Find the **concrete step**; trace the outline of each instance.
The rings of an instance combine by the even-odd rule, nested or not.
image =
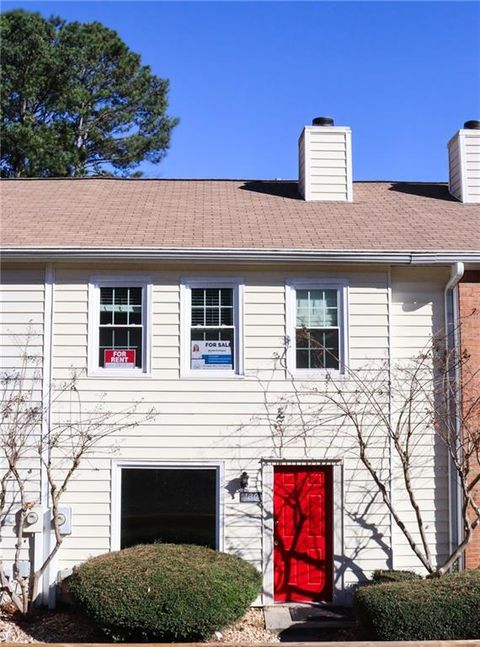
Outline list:
[[[300,629],[307,631],[326,629],[347,629],[353,627],[355,623],[350,609],[346,607],[335,607],[331,605],[278,604],[270,606],[264,608],[266,628],[272,631],[279,633],[291,628]]]

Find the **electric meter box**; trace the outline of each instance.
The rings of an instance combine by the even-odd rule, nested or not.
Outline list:
[[[28,510],[25,515],[23,533],[38,533],[43,531],[45,508],[39,506],[35,506]]]
[[[70,535],[72,531],[72,525],[71,521],[72,517],[72,511],[71,507],[60,507],[58,515],[58,522],[60,533],[63,535]],[[53,527],[53,520],[52,522],[52,529]]]

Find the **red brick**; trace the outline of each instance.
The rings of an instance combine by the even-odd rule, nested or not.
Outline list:
[[[463,280],[459,285],[459,298],[461,325],[461,341],[462,349],[470,353],[469,368],[475,372],[480,370],[480,271],[466,272]],[[465,556],[466,568],[475,568],[480,566],[480,526],[475,531],[472,541],[467,548]],[[480,373],[477,374],[473,382],[469,382],[468,389],[464,386],[467,398],[471,394],[480,392]],[[480,500],[480,484],[477,490],[476,502]],[[480,463],[476,468],[476,473],[480,473]]]

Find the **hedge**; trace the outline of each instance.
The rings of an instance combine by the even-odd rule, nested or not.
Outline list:
[[[375,570],[373,573],[371,583],[376,584],[387,583],[400,582],[409,580],[422,579],[420,575],[412,571],[404,570]]]
[[[360,588],[355,595],[355,610],[358,621],[369,638],[380,640],[434,640],[475,639],[480,637],[480,569],[472,571],[466,571],[429,579],[412,579],[402,582],[379,584]]]
[[[70,578],[68,588],[77,604],[109,638],[118,641],[192,641],[207,638],[239,618],[244,614],[260,591],[261,577],[257,570],[241,558],[199,546],[166,544],[138,545],[138,546],[92,558],[79,567]]]

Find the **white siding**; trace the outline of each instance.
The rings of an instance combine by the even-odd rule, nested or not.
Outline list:
[[[463,190],[462,185],[462,165],[460,143],[458,134],[450,140],[448,145],[449,161],[449,192],[460,201],[462,201]]]
[[[420,271],[410,268],[392,269],[392,354],[394,365],[400,367],[405,361],[428,349],[432,334],[442,333],[444,326],[444,309],[443,290],[448,280],[447,270],[427,270]],[[425,435],[417,442],[412,473],[415,495],[418,501],[426,527],[426,534],[439,560],[447,555],[448,547],[448,486],[446,449],[432,431]],[[401,512],[402,519],[407,521],[409,529],[418,541],[419,537],[413,512],[403,483],[403,479],[398,460],[394,460],[393,496],[396,508]],[[394,525],[393,537],[394,541],[394,568],[424,571],[420,561],[414,556],[403,534],[398,527]]]
[[[299,147],[299,190],[306,201],[348,201],[352,199],[351,143],[351,132],[349,128],[312,126],[305,128],[300,138]]]
[[[302,196],[305,197],[305,141],[304,132],[302,132],[300,136],[298,144],[299,166],[299,191]]]
[[[476,130],[464,130],[465,164],[466,182],[467,202],[480,203],[480,131]]]
[[[452,137],[448,144],[449,158],[449,190],[452,195],[462,202],[467,203],[480,203],[480,130],[466,129],[462,129]]]
[[[368,576],[372,570],[389,565],[392,547],[392,522],[357,454],[355,443],[348,428],[318,428],[315,422],[314,382],[293,385],[277,358],[283,351],[286,321],[285,282],[292,278],[344,279],[348,280],[349,356],[352,370],[387,359],[391,332],[394,358],[407,357],[424,344],[441,313],[441,291],[446,279],[442,273],[428,274],[428,270],[393,270],[393,304],[390,312],[389,268],[326,267],[299,271],[299,267],[267,268],[255,271],[247,267],[218,268],[218,273],[245,277],[245,377],[226,380],[180,378],[180,278],[186,275],[214,273],[203,267],[177,269],[153,265],[105,267],[105,274],[147,273],[152,279],[152,378],[134,379],[87,377],[88,277],[102,273],[98,267],[58,265],[56,269],[56,284],[54,294],[53,380],[66,380],[74,370],[80,374],[78,387],[84,416],[93,412],[105,393],[106,409],[114,414],[138,400],[140,425],[104,441],[95,454],[84,460],[62,503],[73,507],[73,530],[61,550],[57,567],[61,570],[110,549],[112,533],[112,462],[117,460],[186,463],[208,461],[224,465],[223,502],[225,550],[240,554],[262,569],[262,515],[269,514],[254,504],[241,504],[228,493],[228,486],[245,469],[250,475],[250,487],[262,486],[262,459],[312,459],[340,461],[343,466],[343,553],[335,556],[338,575],[347,588]],[[427,461],[426,472],[420,476],[419,495],[442,551],[446,520],[445,483],[438,483],[438,470],[443,468],[437,452],[432,450],[435,464]],[[37,300],[43,297],[43,283],[33,286],[26,275],[18,275],[15,302],[24,304],[21,292],[37,304],[32,310],[42,324]],[[374,459],[387,476],[390,462],[388,445],[380,435],[372,444]],[[393,529],[397,567],[412,568],[418,565]],[[273,430],[274,417],[281,402],[288,402],[285,429],[280,438]],[[23,304],[9,311],[19,331],[25,323]],[[70,410],[70,403],[61,400],[54,405],[54,421]],[[153,405],[159,416],[145,423],[143,413]],[[309,433],[305,434],[296,408],[300,402]],[[432,477],[437,478],[438,495],[433,496]]]
[[[12,377],[15,373],[21,377],[22,388],[30,394],[34,405],[42,405],[42,367],[44,316],[44,268],[20,269],[12,268],[3,270],[1,274],[0,307],[0,370],[2,374]],[[35,452],[33,447],[30,455],[25,455],[21,465],[26,481],[27,500],[32,503],[38,502],[40,494],[40,471],[38,461],[34,458]],[[0,547],[6,557],[7,565],[12,556],[15,543],[14,525],[12,516],[17,512],[19,501],[11,496],[9,499],[9,521],[1,532],[2,541]],[[4,473],[6,463],[0,453],[0,474]],[[32,444],[35,440],[35,434],[41,431],[32,429]],[[29,541],[25,538],[24,546],[27,551]],[[25,360],[27,352],[31,359]],[[26,551],[23,559],[28,559]],[[11,394],[18,395],[18,390]],[[12,485],[11,494],[15,491]]]
[[[261,458],[318,458],[343,459],[345,483],[345,536],[347,564],[345,581],[349,586],[365,573],[385,565],[387,558],[383,544],[389,546],[389,520],[385,510],[370,504],[371,484],[353,452],[345,451],[351,440],[339,434],[337,442],[332,444],[330,435],[314,433],[305,447],[298,435],[298,422],[292,418],[281,450],[272,435],[272,419],[280,398],[286,394],[291,398],[291,386],[274,355],[282,352],[285,333],[285,281],[292,271],[253,271],[232,270],[232,274],[245,277],[245,378],[227,380],[179,379],[180,349],[179,330],[180,320],[179,281],[181,276],[193,272],[163,271],[143,267],[153,279],[152,378],[139,380],[82,378],[80,384],[83,412],[91,412],[102,392],[106,392],[109,410],[119,411],[138,394],[159,412],[158,419],[128,431],[116,440],[115,459],[193,462],[200,460],[222,462],[225,467],[225,487],[245,469],[250,473],[252,488],[261,478]],[[111,477],[111,458],[103,452],[85,462],[65,499],[65,504],[74,507],[74,532],[62,548],[60,568],[65,568],[90,556],[110,549]],[[386,357],[388,346],[388,296],[386,271],[355,272],[340,268],[334,271],[306,272],[305,276],[347,278],[349,282],[350,352],[352,366],[361,366],[368,361]],[[99,270],[58,267],[56,273],[53,369],[55,379],[65,379],[71,369],[86,370],[87,342],[88,278]],[[241,504],[226,492],[224,499],[225,529],[224,549],[244,555],[260,568],[262,557],[260,509],[255,505]],[[371,541],[372,526],[364,527],[357,521],[367,510],[378,540]],[[138,275],[140,268],[131,268]]]

